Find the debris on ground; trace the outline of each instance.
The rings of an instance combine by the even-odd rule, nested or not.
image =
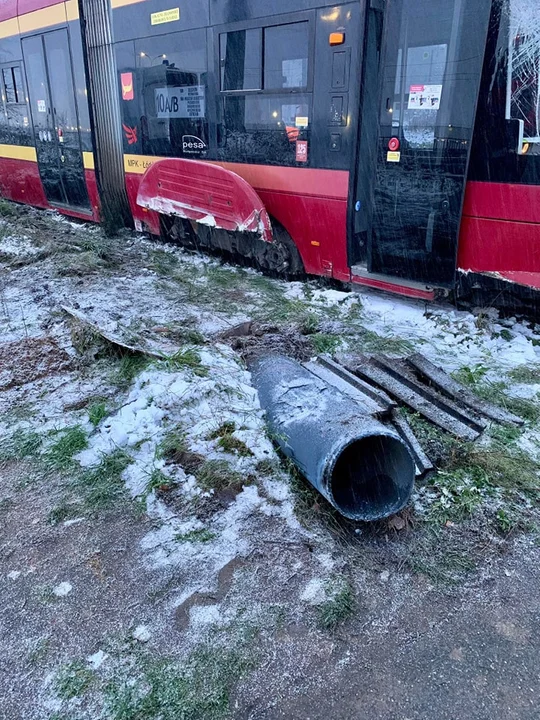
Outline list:
[[[32,720],[141,718],[161,720],[172,707],[178,717],[213,718],[341,717],[387,717],[379,699],[389,692],[406,717],[445,716],[457,710],[446,693],[424,698],[425,683],[402,695],[426,668],[460,688],[462,675],[481,679],[458,714],[474,718],[480,694],[487,716],[530,718],[528,690],[537,665],[535,602],[539,590],[540,464],[540,329],[531,321],[387,296],[366,290],[359,294],[326,286],[320,281],[284,282],[130,233],[107,239],[99,228],[67,221],[59,215],[26,209],[5,219],[0,240],[0,568],[4,634],[0,639],[4,671],[0,676],[1,715]],[[353,398],[362,393],[369,412],[407,436],[419,473],[409,505],[395,515],[371,524],[341,517],[279,452],[268,430],[249,367],[259,356],[277,352],[293,359]],[[402,376],[458,405],[469,423],[473,404],[483,433],[473,441],[457,438],[369,378],[355,375],[359,354],[384,361],[385,378],[408,361]],[[485,672],[486,657],[494,668],[504,642],[505,678]],[[323,693],[316,678],[327,677]]]

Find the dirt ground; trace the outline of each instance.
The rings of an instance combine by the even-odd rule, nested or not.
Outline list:
[[[5,206],[0,226],[0,718],[4,720],[293,720],[540,719],[539,696],[540,569],[538,427],[540,419],[540,336],[531,322],[499,319],[492,311],[464,312],[366,293],[361,296],[313,283],[283,283],[128,234],[110,241],[97,229],[68,223],[56,216]],[[478,447],[457,446],[419,422],[415,426],[439,465],[434,477],[418,485],[409,507],[397,516],[373,525],[345,523],[274,453],[243,358],[252,348],[276,348],[298,357],[337,350],[402,354],[417,347],[480,394],[524,415],[523,429],[492,428]],[[152,358],[125,352],[61,310],[68,306],[124,344],[150,351]],[[226,331],[247,321],[259,323],[251,345]]]

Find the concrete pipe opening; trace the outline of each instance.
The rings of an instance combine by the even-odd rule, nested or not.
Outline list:
[[[356,440],[347,446],[338,457],[331,472],[329,483],[329,489],[337,509],[348,518],[368,521],[386,517],[402,509],[408,500],[413,488],[415,473],[414,463],[408,450],[400,440],[385,435],[375,435]]]

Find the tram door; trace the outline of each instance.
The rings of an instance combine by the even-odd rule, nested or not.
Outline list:
[[[46,196],[51,204],[90,211],[90,205],[85,179],[74,86],[69,41],[67,30],[62,29],[22,39],[22,43],[39,171]]]
[[[385,5],[384,30],[380,29],[381,53],[379,57],[378,119],[372,113],[373,102],[364,103],[364,127],[378,126],[369,143],[359,152],[357,193],[351,206],[353,234],[349,247],[353,263],[371,273],[438,286],[452,286],[455,278],[459,229],[492,0],[395,0]],[[367,176],[365,165],[368,158],[371,166]],[[367,203],[366,186],[370,190]]]

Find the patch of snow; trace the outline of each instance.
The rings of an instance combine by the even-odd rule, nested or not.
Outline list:
[[[150,629],[145,625],[138,625],[133,632],[133,638],[141,643],[145,643],[149,641],[151,637]]]
[[[76,518],[64,521],[63,524],[64,527],[70,527],[74,525],[79,524],[85,521],[87,519],[84,517],[78,517],[80,518]]]
[[[25,236],[6,236],[0,239],[0,254],[15,257],[36,255],[39,252],[39,248],[32,244],[31,239]]]
[[[322,578],[313,578],[308,583],[304,589],[300,597],[301,600],[309,604],[316,605],[322,603],[326,599],[325,582]]]
[[[190,623],[195,626],[202,626],[215,624],[219,624],[221,620],[221,616],[218,605],[209,605],[207,606],[195,606],[190,609]]]
[[[108,654],[101,650],[100,650],[95,653],[87,657],[86,660],[87,664],[91,667],[91,669],[95,670],[99,669],[104,662],[108,658]]]
[[[53,589],[53,593],[58,597],[64,597],[68,595],[72,591],[73,587],[68,581],[62,582]]]
[[[8,578],[12,580],[16,580],[21,576],[22,572],[20,571],[10,571],[7,575]]]

